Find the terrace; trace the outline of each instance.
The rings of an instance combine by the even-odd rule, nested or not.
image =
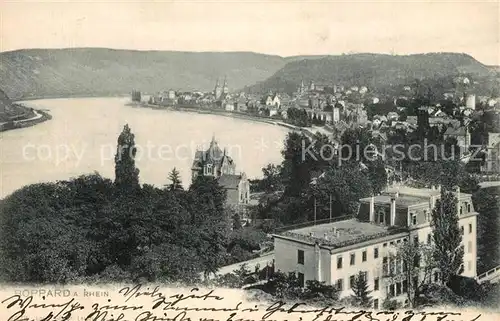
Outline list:
[[[396,206],[405,207],[416,205],[428,202],[428,198],[423,197],[419,196],[407,195],[399,195],[395,200],[396,202]],[[386,204],[390,205],[391,203],[391,198],[393,198],[389,195],[378,195],[374,197],[374,200],[375,204]],[[364,203],[370,202],[371,198],[364,198],[360,200],[360,201]]]
[[[346,220],[323,224],[310,226],[284,232],[275,236],[278,237],[300,241],[312,244],[318,243],[320,245],[334,249],[343,247],[390,235],[407,232],[406,228],[379,225],[371,223],[361,222],[355,219],[344,219]]]

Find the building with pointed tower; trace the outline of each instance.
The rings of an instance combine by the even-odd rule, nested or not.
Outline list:
[[[315,91],[316,89],[315,85],[313,81],[310,82],[309,91]]]
[[[197,150],[193,162],[192,169],[192,179],[194,180],[200,175],[207,176],[211,176],[218,180],[219,184],[225,189],[227,194],[226,205],[235,207],[248,205],[250,198],[250,185],[245,173],[236,174],[236,166],[233,160],[228,154],[226,148],[223,150],[219,147],[214,135],[207,150]]]
[[[219,82],[219,79],[217,79],[216,84],[214,90],[214,96],[216,100],[219,100],[221,98],[222,94],[222,89]]]
[[[302,78],[300,86],[297,91],[297,93],[299,96],[305,94],[306,92],[306,87],[305,87],[303,79]]]
[[[229,92],[228,86],[227,83],[227,76],[225,76],[222,90],[223,95],[227,95]]]

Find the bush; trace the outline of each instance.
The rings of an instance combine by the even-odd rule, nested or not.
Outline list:
[[[403,305],[399,302],[395,300],[392,300],[387,298],[382,304],[382,308],[385,310],[388,310],[393,311],[401,308],[402,306]]]
[[[481,287],[479,283],[473,278],[466,277],[460,276],[454,275],[456,276],[451,276],[449,283],[447,285],[455,294],[465,299],[477,301],[481,299]]]
[[[444,285],[438,284],[427,284],[423,286],[419,300],[419,304],[425,306],[436,306],[444,305],[463,306],[467,304],[467,300],[454,293],[451,289]]]

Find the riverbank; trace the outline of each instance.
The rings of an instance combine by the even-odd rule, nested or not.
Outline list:
[[[229,111],[213,109],[205,109],[198,107],[182,107],[162,106],[145,103],[138,103],[130,102],[125,105],[136,108],[147,108],[159,110],[173,111],[177,111],[190,112],[200,114],[207,114],[227,117],[240,119],[264,123],[272,125],[275,125],[287,128],[291,130],[298,131],[310,137],[314,136],[313,128],[296,126],[271,117],[252,115],[246,113],[235,111],[229,112]]]
[[[46,121],[52,119],[52,117],[49,113],[45,112],[47,111],[34,109],[33,110],[34,114],[36,115],[28,119],[24,119],[15,121],[11,121],[3,123],[0,123],[0,132],[17,129],[23,128],[30,127],[35,125]]]
[[[51,99],[60,99],[83,98],[111,98],[116,97],[125,98],[131,96],[128,94],[120,94],[105,93],[101,94],[80,94],[58,95],[50,95],[36,96],[20,97],[16,97],[12,99],[14,103],[15,102],[18,103],[24,101],[40,100]]]

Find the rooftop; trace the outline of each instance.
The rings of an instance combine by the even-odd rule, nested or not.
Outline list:
[[[435,189],[429,188],[414,188],[406,186],[393,186],[389,187],[385,193],[381,195],[374,196],[374,200],[376,204],[390,204],[392,197],[395,197],[396,201],[396,206],[400,206],[404,207],[426,203],[428,202],[431,196],[433,196],[437,199],[440,198],[440,190],[436,188]],[[471,197],[471,194],[464,193],[460,193],[460,198],[462,199]],[[371,201],[371,197],[360,199],[360,202],[366,203]],[[398,196],[396,198],[395,195],[397,192]]]
[[[339,248],[377,238],[406,231],[404,228],[392,227],[363,222],[354,219],[345,220],[302,228],[288,231],[279,235],[282,237],[292,239],[312,244],[317,243],[324,246],[332,248]]]

